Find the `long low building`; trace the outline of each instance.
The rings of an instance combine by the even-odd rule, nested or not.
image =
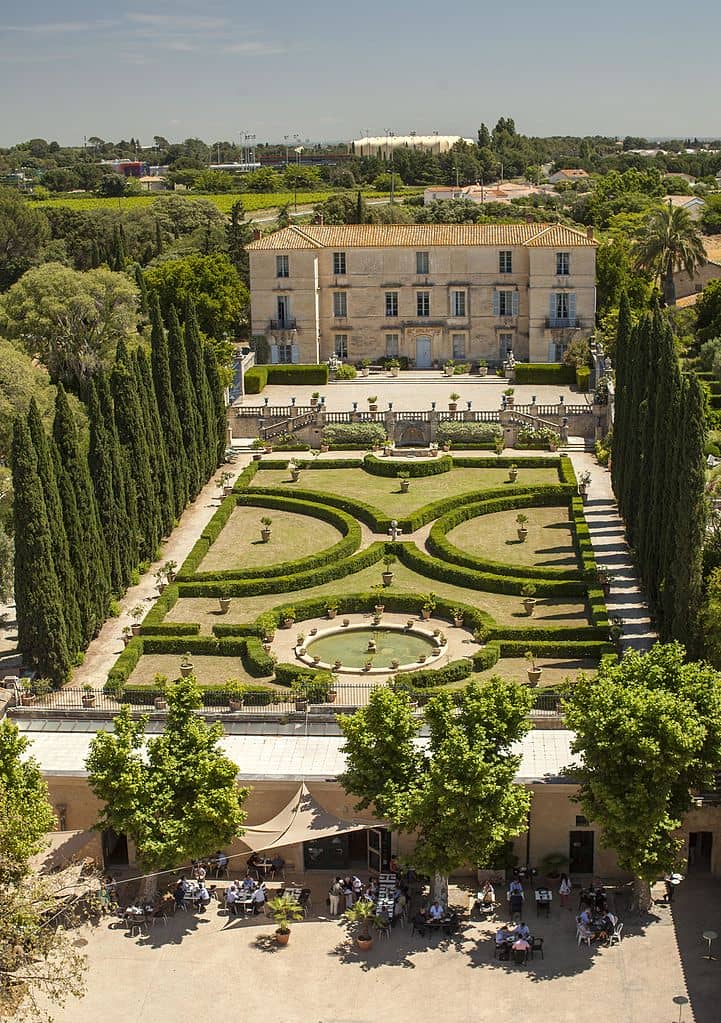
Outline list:
[[[522,223],[518,224],[294,225],[260,238],[249,244],[253,337],[267,341],[272,363],[325,361],[333,355],[353,363],[385,357],[405,357],[413,367],[421,369],[442,365],[448,359],[499,365],[511,350],[517,359],[538,362],[558,362],[573,338],[590,336],[594,327],[596,242],[592,233],[552,224]]]

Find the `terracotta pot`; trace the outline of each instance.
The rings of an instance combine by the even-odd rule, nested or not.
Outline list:
[[[288,944],[290,936],[290,930],[284,932],[280,930],[276,930],[275,935],[275,939],[277,944],[282,946],[286,946]]]
[[[82,696],[82,706],[86,708],[90,708],[95,706],[96,698],[95,694],[87,694]]]
[[[295,619],[293,618],[287,618],[283,619],[283,627],[287,629],[291,628],[293,626]]]
[[[342,662],[339,660],[335,660],[334,663],[334,668],[335,670],[339,670],[342,666]]]
[[[291,470],[291,480],[296,483],[299,479],[300,475],[300,470],[296,469],[295,470]]]
[[[517,531],[518,538],[520,542],[524,542],[528,535],[528,528],[518,528]]]
[[[327,608],[326,611],[328,619],[334,619],[337,615],[337,610],[335,609]]]
[[[532,685],[538,685],[541,677],[542,672],[542,668],[538,668],[534,669],[527,669],[528,682]]]
[[[320,452],[323,453],[327,453],[329,450],[329,445],[327,444],[321,444],[320,447]]]
[[[237,712],[242,711],[243,707],[243,700],[233,699],[231,698],[229,701],[229,707],[231,712]]]
[[[21,705],[26,706],[30,706],[34,704],[36,700],[36,695],[29,693],[21,693],[20,698]]]
[[[531,616],[535,607],[536,602],[536,598],[525,598],[523,601],[523,605],[526,611],[527,615]]]
[[[426,660],[427,655],[423,654],[420,654],[418,658],[418,662],[423,664]]]
[[[375,604],[374,609],[375,614],[379,616],[383,614],[385,609],[385,605],[376,605]]]
[[[383,571],[382,576],[383,586],[391,586],[393,579],[393,572],[387,572]]]
[[[457,403],[455,402],[449,402],[448,409],[449,407],[449,411],[454,412],[457,410]]]
[[[356,940],[358,947],[361,951],[366,952],[372,948],[373,940],[370,936],[369,938],[357,937]]]
[[[271,529],[261,529],[261,536],[262,542],[266,543],[270,541],[271,537]]]
[[[260,461],[262,457],[262,453],[260,452],[254,452],[252,458],[253,461]]]
[[[231,601],[230,598],[219,598],[220,610],[222,614],[226,614],[229,610]]]
[[[391,663],[391,667],[394,669],[398,669],[400,666],[400,661],[397,659],[393,659]]]
[[[478,372],[480,377],[484,377],[487,375],[488,371],[488,367],[487,366],[483,366],[478,368]]]
[[[194,667],[193,663],[188,665],[181,665],[180,667],[181,677],[188,677],[193,674]]]
[[[400,491],[403,493],[409,493],[410,481],[408,480],[402,479],[400,482]]]
[[[332,689],[328,693],[328,698],[327,702],[332,703],[336,702],[337,696],[337,691]]]
[[[423,608],[421,614],[422,612],[422,618],[425,620],[429,620],[431,616],[431,609]]]
[[[463,625],[464,619],[461,617],[454,617],[453,622],[454,620],[454,625],[457,627],[462,627]]]
[[[159,710],[163,710],[167,708],[167,702],[165,697],[154,697],[154,705],[155,709]]]
[[[233,486],[231,485],[224,485],[223,490],[223,496],[226,497],[231,496],[233,492]]]
[[[308,699],[295,699],[295,708],[296,712],[305,713],[308,709]]]
[[[140,636],[141,626],[140,622],[135,622],[130,625],[131,631],[133,636]]]
[[[369,411],[372,412],[376,412],[377,410],[377,403],[369,403]]]
[[[509,481],[513,483],[516,481],[518,474],[518,470],[509,470],[509,474],[508,475]]]

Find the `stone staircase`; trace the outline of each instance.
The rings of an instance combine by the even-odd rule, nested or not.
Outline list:
[[[560,444],[560,450],[568,453],[573,452],[581,452],[583,451],[593,453],[595,449],[595,443],[593,439],[574,436],[569,436],[564,444]]]

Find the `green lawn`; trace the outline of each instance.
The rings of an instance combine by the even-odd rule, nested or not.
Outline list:
[[[341,533],[330,524],[310,516],[272,509],[240,506],[234,509],[229,520],[201,563],[198,570],[204,572],[251,568],[297,560],[330,547],[341,540]],[[260,519],[267,516],[272,519],[272,537],[267,544],[260,539]]]
[[[268,681],[254,678],[245,673],[240,658],[205,655],[195,655],[193,659],[196,678],[202,684],[221,684],[232,678],[244,684],[257,685]],[[180,666],[181,654],[151,654],[142,656],[128,679],[129,684],[151,685],[157,672],[171,680],[180,677]]]
[[[501,563],[530,567],[544,567],[569,569],[582,568],[574,548],[572,529],[565,507],[536,507],[523,510],[527,517],[528,538],[523,542],[518,541],[516,517],[518,512],[514,510],[494,513],[473,518],[452,529],[447,535],[449,542],[465,552]]]
[[[562,684],[568,679],[575,680],[580,673],[592,674],[598,668],[598,662],[590,659],[582,659],[545,658],[537,657],[535,663],[543,669],[538,688],[550,689]],[[527,663],[525,658],[501,658],[494,667],[471,676],[481,681],[485,681],[494,676],[522,683],[527,683]],[[469,680],[463,680],[457,683],[450,684],[449,688],[463,688]]]
[[[524,611],[520,596],[483,592],[429,579],[396,562],[393,567],[394,573],[393,585],[385,592],[396,592],[425,594],[431,591],[451,601],[473,605],[489,613],[499,624],[545,626],[585,626],[591,624],[585,602],[539,597],[533,615],[530,619]],[[167,616],[167,622],[200,622],[201,634],[208,634],[216,623],[248,623],[256,619],[262,612],[283,604],[287,605],[319,595],[327,596],[367,591],[381,583],[381,563],[354,574],[314,587],[282,594],[266,594],[250,597],[233,598],[227,615],[219,616],[217,598],[180,598]]]
[[[290,494],[294,489],[313,490],[322,497],[323,492],[361,501],[390,516],[399,517],[440,499],[466,493],[475,493],[492,488],[507,486],[511,492],[514,486],[508,482],[508,469],[478,469],[456,468],[446,473],[411,480],[409,493],[401,494],[398,479],[375,476],[362,469],[307,469],[302,472],[298,484],[291,483],[287,470],[260,469],[253,478],[252,486],[287,490]],[[546,484],[551,485],[558,483],[557,468],[544,468],[524,468],[519,472],[518,485]]]

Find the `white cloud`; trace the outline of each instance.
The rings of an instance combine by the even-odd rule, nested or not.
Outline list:
[[[169,17],[160,14],[141,12],[129,12],[126,16],[131,22],[153,28],[161,28],[165,31],[169,30],[184,29],[201,32],[206,31],[219,31],[228,25],[227,19],[214,17],[173,15]]]
[[[287,51],[286,47],[271,43],[267,43],[262,41],[248,41],[227,45],[223,47],[223,51],[230,54],[236,54],[248,56],[263,56],[285,54]]]
[[[23,25],[0,25],[0,32],[41,33],[56,34],[76,32],[91,31],[107,23],[88,21],[82,22],[57,22],[39,23]]]

